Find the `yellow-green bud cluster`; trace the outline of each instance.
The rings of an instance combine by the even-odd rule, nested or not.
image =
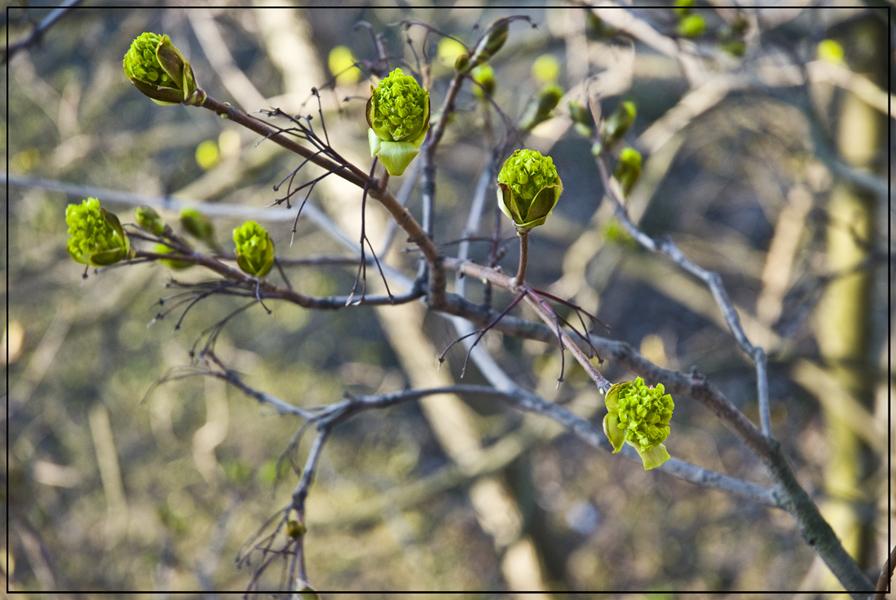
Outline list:
[[[375,86],[371,86],[371,97],[367,103],[366,117],[370,127],[368,135],[372,156],[377,156],[386,168],[390,175],[401,175],[419,151],[429,127],[430,115],[429,92],[420,86],[413,77],[405,75],[399,67]]]
[[[197,85],[190,64],[173,44],[168,36],[145,32],[135,39],[123,59],[123,68],[126,75],[135,87],[158,104],[167,105],[184,103],[200,105],[205,101],[206,95]]]
[[[559,199],[562,189],[562,183],[551,158],[533,150],[523,149],[514,152],[505,162],[497,177],[499,206],[506,215],[511,218],[518,229],[527,230],[544,223]]]
[[[123,60],[123,67],[127,76],[152,83],[164,87],[177,87],[171,77],[164,71],[158,58],[156,52],[162,41],[162,36],[149,32],[145,32],[135,39]]]
[[[663,443],[670,433],[669,423],[675,406],[670,394],[666,394],[662,384],[652,387],[646,385],[640,376],[635,381],[614,384],[607,393],[606,400],[608,411],[603,424],[604,430],[614,448],[614,452],[618,452],[624,443],[632,445],[641,457],[646,470],[657,467],[670,458]]]
[[[367,115],[369,124],[381,139],[398,142],[411,140],[417,137],[427,124],[429,116],[429,107],[428,92],[422,88],[412,76],[404,75],[400,67],[396,69],[375,87],[371,86],[372,97],[370,101],[371,109]]]
[[[266,230],[254,221],[248,221],[233,231],[233,238],[238,265],[243,271],[250,275],[261,278],[269,273],[274,263],[274,244]]]
[[[87,198],[79,205],[68,205],[66,209],[66,220],[69,238],[67,245],[67,249],[72,259],[79,263],[96,267],[109,265],[127,258],[130,253],[130,242],[121,225],[117,216],[104,210],[96,198]]]

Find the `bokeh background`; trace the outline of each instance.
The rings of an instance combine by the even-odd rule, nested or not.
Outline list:
[[[213,217],[222,246],[236,224],[251,216],[272,231],[280,257],[348,256],[325,230],[303,218],[289,246],[294,210],[269,206],[278,196],[271,188],[299,164],[296,158],[202,109],[157,106],[137,92],[122,75],[121,59],[133,38],[146,30],[170,34],[211,96],[251,111],[274,106],[321,120],[309,89],[319,88],[329,138],[336,149],[365,169],[369,164],[364,113],[371,71],[352,68],[333,84],[330,65],[347,51],[358,61],[377,61],[372,34],[381,34],[391,67],[429,65],[433,105],[439,107],[452,72],[451,48],[422,26],[400,27],[401,20],[418,20],[471,46],[491,20],[526,14],[537,27],[515,21],[506,45],[494,59],[497,104],[510,121],[518,120],[544,83],[555,81],[568,92],[552,119],[538,127],[525,143],[552,155],[566,188],[554,215],[532,235],[529,280],[592,311],[611,327],[609,337],[629,342],[660,366],[686,371],[695,366],[756,421],[754,368],[727,331],[709,292],[662,257],[639,251],[614,224],[587,141],[572,129],[565,102],[599,97],[605,114],[627,99],[640,109],[627,141],[646,155],[643,176],[629,198],[629,211],[649,235],[670,235],[689,258],[721,275],[750,336],[768,352],[773,429],[806,487],[864,569],[875,576],[886,556],[892,511],[887,492],[890,401],[889,227],[886,67],[893,33],[886,13],[865,7],[743,10],[697,7],[706,27],[697,39],[681,38],[682,16],[668,8],[639,7],[631,12],[671,46],[617,31],[612,13],[599,22],[586,8],[245,8],[104,8],[87,3],[68,12],[37,41],[9,57],[3,106],[7,136],[7,270],[6,527],[3,567],[12,590],[57,591],[244,590],[253,570],[234,559],[288,500],[298,477],[277,464],[301,425],[215,380],[191,376],[157,385],[165,376],[189,374],[191,348],[207,329],[242,304],[233,298],[212,296],[178,323],[179,310],[155,320],[172,274],[159,264],[115,268],[86,278],[65,251],[65,205],[89,195],[73,185],[197,204]],[[486,398],[465,398],[480,467],[461,470],[434,423],[439,414],[413,403],[361,414],[340,426],[327,444],[308,505],[307,562],[312,585],[329,590],[509,591],[763,591],[837,589],[786,513],[692,485],[594,449],[540,417],[521,414]],[[228,323],[215,351],[257,388],[303,407],[328,404],[350,394],[397,391],[439,377],[458,380],[464,352],[456,347],[439,371],[436,358],[457,335],[444,319],[402,307],[315,312],[271,302],[272,315],[256,306]],[[461,238],[477,179],[503,122],[465,87],[437,157],[436,242],[450,244]],[[490,333],[483,342],[517,382],[596,421],[603,417],[601,396],[574,365],[558,388],[559,356],[555,348]],[[669,449],[675,457],[767,485],[759,462],[705,408],[678,397]],[[357,238],[361,194],[329,179],[315,188],[309,200]],[[356,268],[309,265],[290,270],[292,281],[308,295],[348,294]],[[24,39],[51,9],[9,7],[2,27],[11,42]],[[105,206],[130,222],[133,197],[99,196]],[[414,260],[398,240],[388,261],[414,275]],[[376,239],[383,234],[384,215],[371,205],[366,216]],[[499,215],[489,207],[478,235],[489,236]],[[632,376],[609,362],[603,370],[612,381]],[[510,243],[502,266],[515,269],[517,248]],[[306,436],[293,456],[301,466],[311,437]],[[409,208],[419,214],[419,186],[410,190]],[[487,244],[473,244],[473,258],[485,261]],[[472,366],[463,383],[485,381]],[[470,283],[470,299],[481,300],[483,289]],[[495,293],[496,307],[513,298]],[[176,277],[199,282],[192,270]]]

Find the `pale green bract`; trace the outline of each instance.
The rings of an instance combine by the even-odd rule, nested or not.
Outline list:
[[[674,404],[671,395],[664,393],[664,387],[661,383],[654,387],[647,386],[640,377],[633,382],[626,382],[614,384],[607,393],[605,400],[608,412],[603,422],[604,431],[614,448],[614,454],[622,448],[624,442],[635,448],[642,460],[645,470],[656,468],[671,458],[663,443],[670,433],[669,423],[673,414]]]
[[[556,204],[562,191],[562,183],[551,158],[533,150],[523,149],[514,152],[505,162],[497,177],[498,185],[497,193],[499,206],[503,213],[511,218],[518,230],[528,230],[538,225],[542,225]]]
[[[371,86],[371,97],[367,103],[366,116],[370,128],[368,136],[372,156],[376,156],[383,163],[390,175],[401,175],[419,151],[429,127],[430,113],[429,93],[417,83],[413,77],[404,74],[400,68],[396,68],[376,86]]]
[[[87,198],[79,205],[72,204],[67,206],[65,219],[68,226],[68,238],[67,249],[72,259],[79,263],[96,267],[106,266],[127,258],[130,254],[130,243],[116,215],[105,211],[96,198]]]
[[[248,221],[233,231],[233,237],[238,265],[244,272],[255,277],[262,278],[269,273],[274,263],[274,244],[266,230],[254,221]]]

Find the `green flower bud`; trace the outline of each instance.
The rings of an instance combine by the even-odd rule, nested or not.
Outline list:
[[[534,61],[531,68],[532,75],[535,80],[542,84],[552,83],[556,82],[560,72],[560,64],[556,58],[551,54],[543,54]]]
[[[556,84],[551,83],[542,87],[539,93],[538,98],[536,103],[531,104],[521,123],[520,128],[525,131],[529,131],[539,124],[549,119],[553,110],[558,104],[564,93],[563,88]]]
[[[817,54],[818,58],[830,63],[840,65],[844,64],[845,51],[842,45],[837,41],[833,39],[825,39],[817,44]]]
[[[192,266],[194,266],[194,263],[173,259],[159,259],[160,262],[172,270],[183,270]],[[155,253],[160,254],[169,254],[173,252],[173,249],[162,243],[158,243],[155,247]]]
[[[483,100],[488,97],[493,96],[495,89],[494,70],[489,64],[483,64],[472,69],[471,74],[474,81],[480,85],[473,85],[473,92],[476,97]]]
[[[704,17],[699,14],[688,14],[679,21],[677,28],[677,33],[683,37],[692,38],[698,37],[704,33],[706,26]]]
[[[371,97],[367,104],[366,117],[370,127],[368,135],[372,157],[376,155],[385,166],[390,175],[401,175],[416,155],[424,140],[429,127],[430,111],[429,93],[419,85],[413,77],[404,75],[400,68],[396,68],[375,87],[371,86]]]
[[[591,113],[586,107],[574,100],[569,102],[568,106],[571,119],[577,132],[584,137],[589,138],[593,135],[593,122]]]
[[[592,123],[592,115],[588,109],[578,101],[572,100],[568,104],[571,119],[576,123],[590,126]]]
[[[72,259],[79,263],[97,267],[110,265],[128,258],[131,253],[130,242],[121,225],[117,216],[100,207],[99,201],[95,198],[87,198],[79,205],[69,204],[66,209],[66,220],[69,238],[67,249]]]
[[[153,208],[148,206],[139,206],[135,211],[135,219],[138,225],[142,228],[157,236],[161,236],[166,235],[167,225]]]
[[[294,539],[302,537],[307,531],[306,526],[295,519],[289,519],[287,523],[287,528],[286,528],[288,536]]]
[[[637,112],[636,105],[630,101],[624,101],[606,119],[602,121],[599,131],[604,146],[609,147],[622,138],[633,123]]]
[[[266,230],[254,221],[248,221],[233,231],[233,237],[238,265],[243,271],[255,277],[262,278],[270,271],[274,263],[274,244]]]
[[[501,48],[507,40],[509,32],[509,24],[510,20],[506,18],[502,18],[492,23],[472,54],[471,63],[474,67],[490,60]]]
[[[671,395],[664,394],[664,386],[660,383],[654,388],[646,385],[640,376],[635,381],[614,384],[607,393],[605,400],[608,412],[603,422],[603,428],[616,453],[622,448],[624,442],[635,448],[642,460],[645,470],[657,468],[671,457],[663,444],[670,432],[669,423],[671,419],[674,405]]]
[[[518,230],[528,230],[544,223],[547,217],[555,206],[562,192],[562,183],[551,158],[543,156],[537,151],[525,149],[515,151],[505,162],[497,177],[498,187],[497,193],[499,206],[503,213],[512,219]]]
[[[615,177],[622,187],[623,194],[627,196],[639,177],[641,172],[642,160],[641,154],[636,150],[630,147],[626,147],[622,151],[614,173]]]
[[[209,218],[193,208],[184,208],[180,214],[180,222],[186,231],[198,239],[213,245],[214,227]]]
[[[143,33],[133,41],[129,51],[124,55],[123,64],[124,72],[137,89],[160,105],[184,104],[202,105],[207,95],[198,86],[189,63],[172,43],[168,36],[151,33]]]

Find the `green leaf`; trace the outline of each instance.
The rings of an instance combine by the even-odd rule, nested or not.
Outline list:
[[[642,452],[635,444],[634,446],[642,460],[645,470],[650,470],[660,466],[661,465],[671,458],[671,457],[666,448],[662,443],[648,450]]]

